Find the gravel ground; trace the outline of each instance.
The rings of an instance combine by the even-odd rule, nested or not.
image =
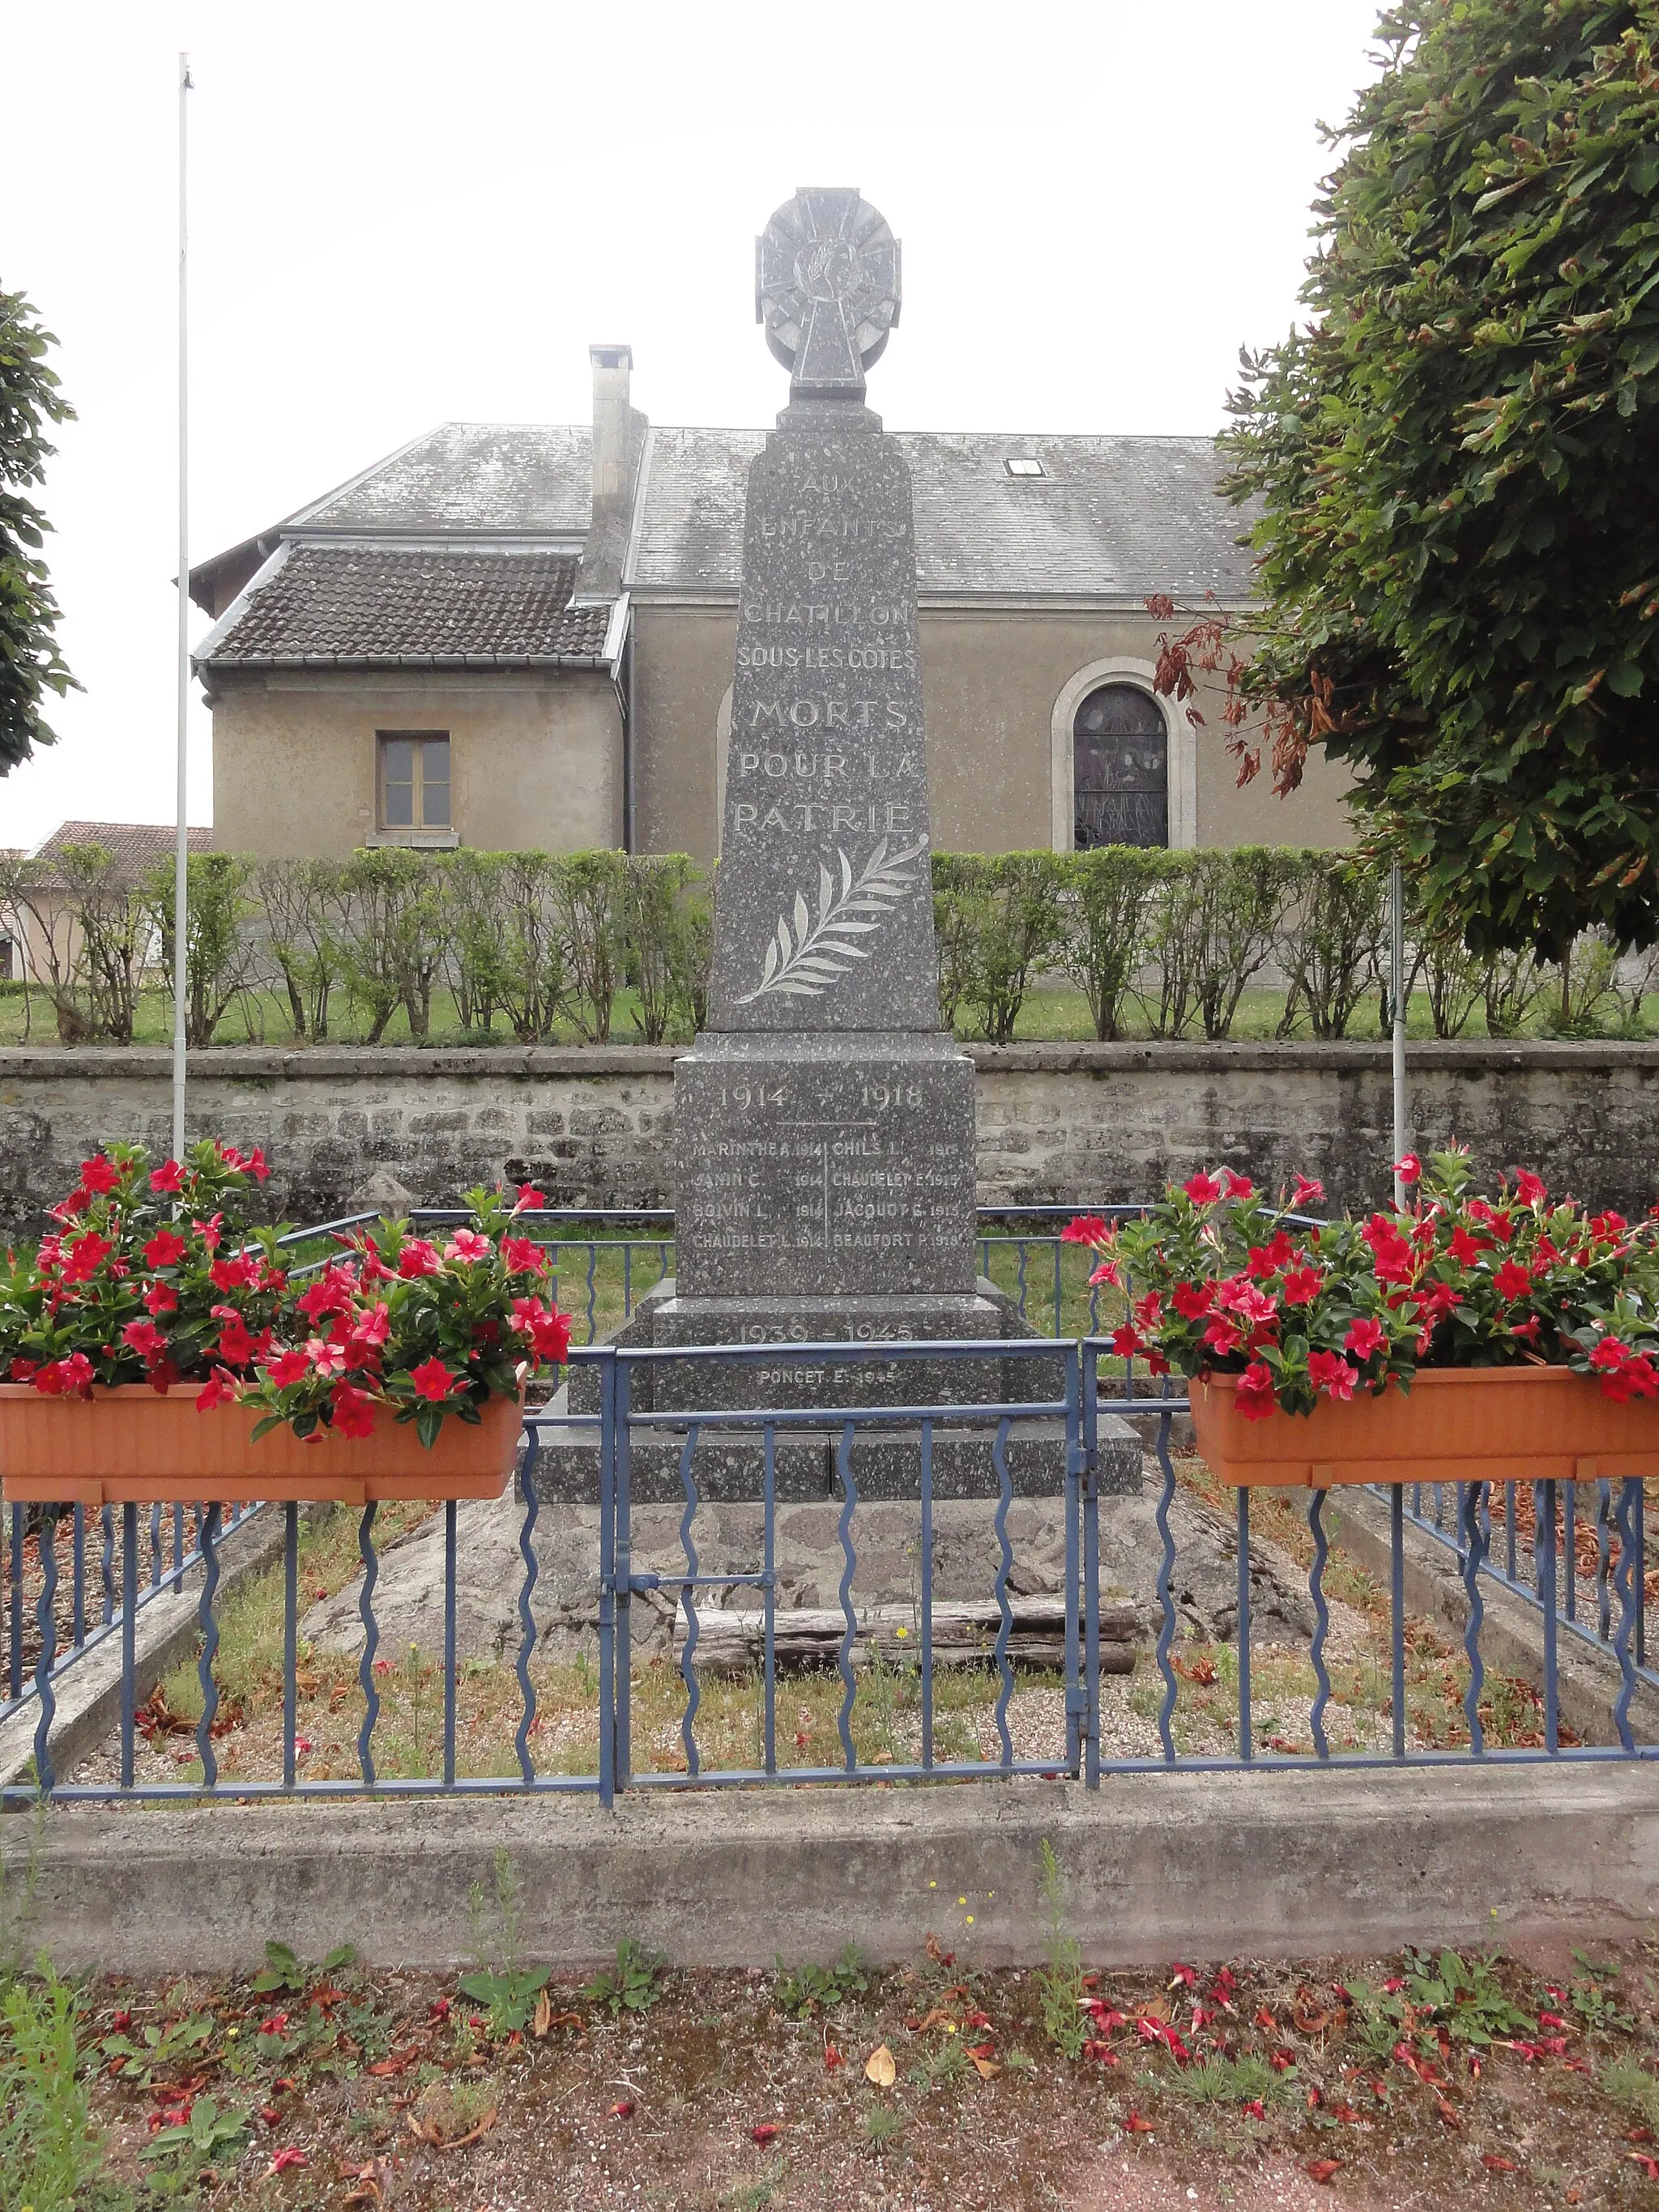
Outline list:
[[[134,2184],[147,2167],[177,2192],[193,2178],[202,2208],[393,2208],[393,2212],[561,2212],[631,2206],[683,2212],[1183,2212],[1188,2206],[1304,2212],[1339,2201],[1357,2208],[1640,2208],[1659,2201],[1653,2122],[1659,2117],[1659,1983],[1645,1947],[1542,1972],[1514,1961],[1460,1961],[1461,1997],[1436,1958],[1201,1966],[1091,1976],[1082,1985],[1092,2040],[1069,2057],[1047,2035],[1040,1976],[975,1970],[965,1925],[902,1968],[819,1981],[819,2003],[767,1973],[648,1973],[635,1988],[639,2010],[612,2010],[601,1990],[554,1983],[520,2030],[451,1980],[358,1972],[349,1961],[290,1973],[290,1990],[191,1982],[94,1983],[82,1996],[81,2041],[112,2185]],[[210,2100],[248,2125],[201,2173],[184,2154],[144,2160],[161,2128]],[[1059,2017],[1079,2017],[1078,1998],[1063,1990]]]

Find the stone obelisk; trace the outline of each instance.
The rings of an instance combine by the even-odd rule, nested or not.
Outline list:
[[[998,1316],[975,1292],[973,1064],[939,1027],[911,486],[905,459],[865,404],[866,377],[900,313],[899,244],[855,189],[807,189],[776,212],[757,245],[757,310],[773,353],[791,369],[790,398],[750,473],[708,1026],[676,1067],[676,1279],[670,1340],[680,1342],[1001,1334]]]

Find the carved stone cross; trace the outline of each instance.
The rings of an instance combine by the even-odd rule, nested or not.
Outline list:
[[[792,372],[791,398],[864,398],[865,371],[878,358],[901,313],[900,247],[882,216],[853,188],[804,188],[775,213],[757,243],[757,320],[763,324],[769,349]]]

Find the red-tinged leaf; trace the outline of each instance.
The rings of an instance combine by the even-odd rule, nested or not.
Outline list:
[[[1628,2131],[1625,2138],[1628,2143],[1652,2145],[1656,2140],[1654,2130],[1647,2126],[1638,2126]]]
[[[1275,2070],[1283,2073],[1292,2068],[1296,2063],[1294,2054],[1287,2049],[1280,2048],[1272,2052],[1270,2063]]]
[[[837,2047],[832,2045],[826,2045],[824,2051],[824,2062],[826,2069],[831,2070],[841,2066],[844,2063],[843,2055]]]
[[[276,2151],[266,2169],[267,2178],[279,2174],[286,2171],[308,2166],[308,2156],[301,2149],[289,2146]]]
[[[1197,1976],[1195,1969],[1176,1961],[1172,1966],[1172,1978],[1167,1986],[1170,1990],[1179,1987],[1193,1988],[1196,1986]]]
[[[1277,2033],[1277,2023],[1273,2014],[1268,2008],[1264,2006],[1258,2008],[1255,2015],[1255,2025],[1267,2033]]]
[[[1106,2042],[1097,2040],[1085,2041],[1082,2054],[1084,2057],[1115,2068],[1120,2061]]]
[[[1641,2167],[1646,2178],[1651,2180],[1659,2180],[1659,2160],[1645,2154],[1638,2152],[1631,2152],[1626,2154],[1628,2159]]]
[[[275,2079],[273,2085],[274,2088],[278,2091],[294,2092],[297,2086],[294,2077],[281,2076]]]
[[[264,2125],[269,2129],[274,2128],[279,2122],[282,2116],[278,2108],[274,2106],[267,2106],[259,2108],[258,2116]]]
[[[434,2001],[429,2007],[428,2019],[436,2021],[446,2021],[449,2017],[452,2008],[451,2001],[444,1996]]]
[[[636,2107],[634,2100],[625,2100],[614,2104],[610,2109],[607,2117],[622,2119],[627,2119],[632,2117]]]
[[[994,2043],[988,2039],[978,2044],[966,2048],[969,2058],[991,2058],[994,2053]]]
[[[1339,2123],[1352,2124],[1358,2121],[1361,2116],[1353,2106],[1345,2102],[1340,2104],[1328,2106],[1327,2109],[1332,2118]]]
[[[778,2124],[764,2123],[752,2127],[749,2131],[751,2140],[757,2144],[763,2145],[774,2140],[782,2130]]]
[[[1265,2107],[1261,2100],[1249,2100],[1243,2105],[1243,2111],[1245,2115],[1255,2120],[1265,2122],[1267,2116]]]
[[[1550,2011],[1540,2010],[1537,2016],[1537,2025],[1542,2030],[1565,2030],[1570,2025],[1564,2017]]]
[[[1484,2154],[1481,2158],[1481,2163],[1486,2169],[1493,2172],[1516,2172],[1521,2171],[1516,2162],[1498,2154]]]
[[[1334,2158],[1322,2158],[1309,2164],[1305,2170],[1316,2183],[1329,2185],[1336,2172],[1341,2170],[1342,2161]]]
[[[1445,2124],[1455,2130],[1461,2129],[1462,2121],[1455,2108],[1443,2095],[1436,2091],[1434,2094],[1436,2107],[1439,2116]]]
[[[982,2012],[977,2010],[968,2014],[963,2025],[970,2029],[990,2028],[992,2025],[989,2016]]]
[[[1132,2133],[1150,2133],[1155,2131],[1155,2124],[1143,2117],[1135,2110],[1132,2108],[1123,2124],[1126,2131]]]

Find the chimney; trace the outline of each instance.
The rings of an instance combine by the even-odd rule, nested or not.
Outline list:
[[[632,360],[631,346],[594,344],[589,349],[592,376],[592,499],[595,521],[602,513],[611,514],[629,499],[632,484],[625,481]]]
[[[593,344],[589,349],[592,376],[592,520],[577,580],[576,596],[590,599],[614,598],[621,587],[646,420],[630,406],[632,351],[628,344]]]

